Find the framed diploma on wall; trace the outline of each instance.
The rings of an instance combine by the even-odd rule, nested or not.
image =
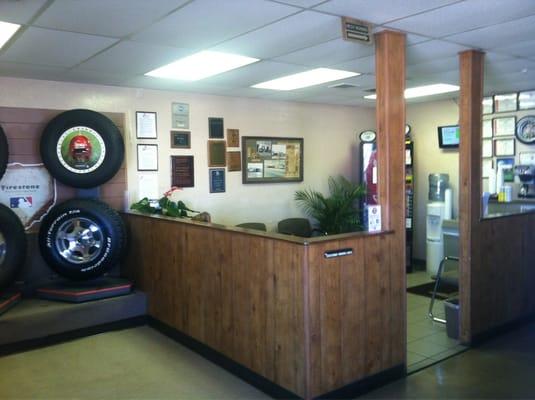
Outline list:
[[[158,171],[158,145],[154,144],[137,144],[137,167],[138,171]]]
[[[157,139],[157,116],[156,112],[136,111],[136,139]]]

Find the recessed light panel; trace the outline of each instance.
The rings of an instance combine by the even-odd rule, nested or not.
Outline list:
[[[203,51],[178,60],[149,72],[144,75],[155,77],[188,81],[195,81],[225,72],[234,69],[259,61],[259,59],[244,56],[212,51]]]
[[[286,76],[254,85],[252,87],[256,88],[278,90],[288,91],[320,84],[347,78],[360,75],[359,73],[341,70],[325,68],[318,68],[311,70]]]
[[[440,94],[458,91],[460,86],[455,85],[445,84],[439,83],[441,84],[436,84],[428,85],[405,89],[404,95],[405,99],[415,98]],[[376,99],[376,94],[363,97],[369,99]]]
[[[20,25],[6,22],[0,21],[0,49],[4,46],[7,41],[13,36],[20,27]]]

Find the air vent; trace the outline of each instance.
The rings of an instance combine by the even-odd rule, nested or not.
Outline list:
[[[330,88],[343,89],[347,89],[352,88],[359,87],[359,85],[349,83],[345,83],[341,82],[343,83],[338,83],[333,85],[327,86]]]
[[[366,89],[362,91],[369,93],[374,94],[376,93],[376,89],[374,88],[370,88],[372,89]]]

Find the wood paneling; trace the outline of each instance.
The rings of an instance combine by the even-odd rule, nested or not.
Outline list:
[[[280,240],[280,236],[257,235],[231,229],[214,228],[180,220],[175,221],[128,213],[125,218],[129,227],[131,245],[123,270],[148,294],[150,315],[222,353],[270,380],[305,398],[312,398],[402,363],[393,350],[401,339],[391,334],[402,328],[392,326],[403,321],[391,317],[392,303],[404,301],[399,296],[403,282],[393,282],[394,264],[388,252],[395,234],[359,235],[334,241],[329,239],[312,243]],[[330,259],[324,259],[324,251],[352,247],[353,255]]]
[[[39,144],[40,138],[44,129],[50,120],[64,110],[0,107],[0,123],[8,139],[9,151],[9,162],[15,162],[27,164],[41,163]],[[123,209],[124,193],[127,187],[125,163],[110,181],[101,186],[101,199],[114,208]],[[58,202],[76,197],[76,189],[68,187],[58,182],[57,186]],[[115,123],[124,136],[124,113],[103,113]]]

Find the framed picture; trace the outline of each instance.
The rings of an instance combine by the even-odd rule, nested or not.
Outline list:
[[[171,186],[182,187],[180,188],[189,187],[194,187],[194,156],[171,156]]]
[[[515,136],[516,119],[515,115],[510,117],[492,118],[493,128],[493,134],[495,137],[500,136]]]
[[[518,96],[518,106],[519,110],[523,110],[534,109],[535,107],[535,90],[531,90],[533,91],[528,91],[520,92]]]
[[[514,182],[514,170],[513,170],[515,158],[513,157],[509,157],[505,158],[497,158],[496,161],[496,169],[502,165],[506,166],[503,170],[503,176],[504,182]]]
[[[492,96],[488,96],[490,97],[484,97],[482,103],[482,113],[485,114],[491,114],[495,111],[494,110],[493,104],[494,104]]]
[[[208,167],[226,167],[226,145],[225,141],[221,140],[208,140]]]
[[[222,168],[209,169],[209,187],[210,193],[222,193],[226,191],[225,178],[225,170],[226,169]]]
[[[154,144],[137,144],[137,171],[158,171],[158,145]]]
[[[483,140],[482,141],[482,158],[488,158],[493,156],[493,143],[492,139],[485,139]]]
[[[230,147],[239,147],[239,130],[237,129],[227,129],[227,146]]]
[[[189,129],[189,104],[185,103],[173,103],[171,108],[172,112],[172,129]]]
[[[188,149],[191,148],[190,133],[189,131],[171,131],[171,144],[170,142],[171,148],[184,148]]]
[[[486,120],[483,120],[482,125],[482,137],[485,138],[492,138],[493,134],[493,127],[492,120],[490,119]]]
[[[488,178],[493,167],[493,159],[491,158],[487,159],[483,159],[482,162],[482,178]]]
[[[304,143],[303,138],[260,137],[242,137],[242,180],[243,184],[260,183],[303,182],[303,175]]]
[[[224,123],[223,118],[208,117],[209,127],[209,138],[212,139],[223,139],[224,137]]]
[[[157,139],[157,116],[156,112],[152,112],[136,111],[136,139]]]
[[[227,152],[227,167],[229,172],[237,171],[241,171],[241,152],[239,151],[231,151]]]
[[[494,142],[494,154],[496,157],[513,156],[515,155],[515,140],[516,139],[513,138],[509,139],[495,139]]]
[[[494,95],[493,100],[494,98],[494,113],[517,111],[517,100],[518,98],[517,93],[512,93],[508,94]]]

